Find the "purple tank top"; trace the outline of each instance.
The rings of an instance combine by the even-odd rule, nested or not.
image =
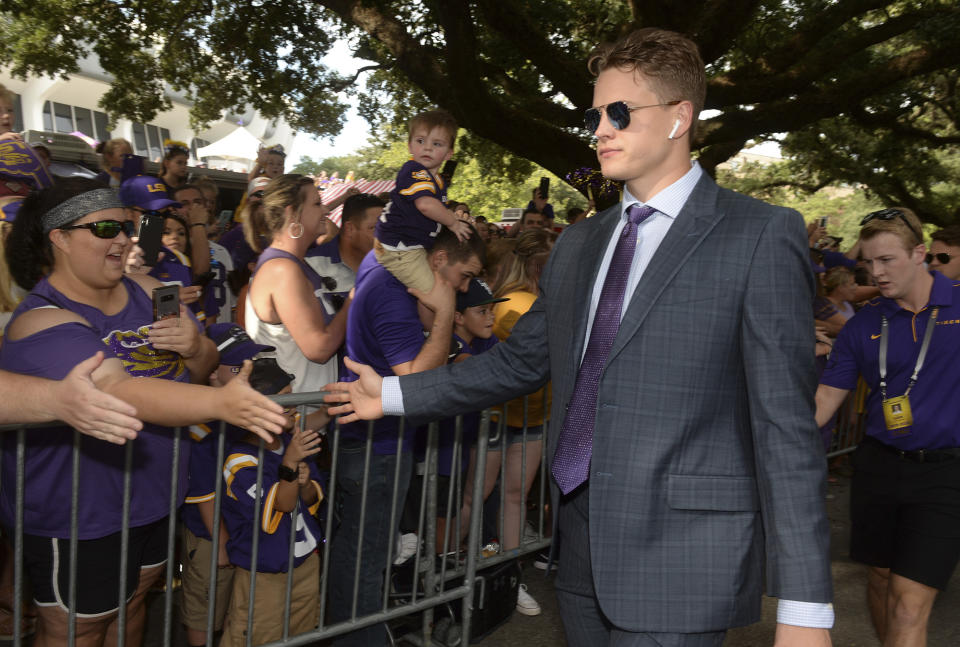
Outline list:
[[[120,359],[128,375],[189,382],[189,372],[182,358],[174,352],[155,350],[145,339],[153,317],[152,298],[136,283],[124,277],[129,302],[118,314],[106,315],[94,307],[72,301],[52,287],[44,278],[14,311],[13,319],[34,308],[59,307],[81,315],[89,324],[65,323],[17,340],[5,339],[0,349],[0,369],[51,379],[61,379],[77,364],[102,349],[107,357]],[[73,432],[66,426],[26,430],[26,468],[24,521],[27,534],[69,538]],[[124,459],[125,447],[83,435],[80,444],[79,493],[79,539],[99,538],[121,530]],[[172,429],[146,423],[133,444],[130,527],[138,527],[161,519],[168,515],[172,463],[173,435]],[[15,509],[15,485],[16,433],[3,434],[2,479],[0,483],[0,518],[5,525],[13,524]],[[177,506],[185,494],[190,441],[188,433],[182,431],[178,466]]]

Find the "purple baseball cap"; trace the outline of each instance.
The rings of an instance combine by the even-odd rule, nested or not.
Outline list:
[[[181,208],[181,203],[171,200],[168,196],[165,183],[155,176],[140,175],[126,180],[120,185],[119,198],[126,207],[138,207],[147,211],[160,211],[172,207]]]
[[[5,141],[0,144],[0,178],[22,182],[37,190],[52,186],[53,178],[33,148],[23,141]],[[26,196],[29,191],[23,191],[21,195]]]
[[[244,330],[234,323],[219,323],[208,326],[206,334],[215,343],[220,354],[220,364],[231,366],[241,366],[245,360],[252,359],[261,352],[276,350],[272,346],[255,343]]]

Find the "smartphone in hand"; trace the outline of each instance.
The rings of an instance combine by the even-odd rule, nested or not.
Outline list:
[[[152,294],[154,317],[154,321],[158,321],[169,318],[179,318],[179,305],[180,307],[179,294],[180,286],[176,285],[166,285],[152,289]]]
[[[162,239],[164,219],[161,215],[148,215],[144,214],[141,219],[138,235],[138,244],[143,251],[144,261],[144,265],[150,267],[156,266],[162,246]]]
[[[540,181],[539,190],[540,198],[546,201],[549,199],[549,187],[550,181],[549,177],[543,176]]]

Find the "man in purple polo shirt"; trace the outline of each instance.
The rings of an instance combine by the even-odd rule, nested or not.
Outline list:
[[[430,293],[411,292],[377,261],[373,252],[367,255],[358,268],[355,297],[349,309],[346,336],[347,357],[372,367],[382,376],[411,374],[440,366],[446,362],[450,345],[455,304],[454,290],[466,291],[471,279],[481,271],[484,260],[484,245],[474,229],[464,242],[444,226],[426,258],[436,280]],[[378,610],[381,604],[383,575],[389,546],[398,528],[390,526],[391,506],[386,502],[395,501],[398,508],[403,505],[411,475],[413,429],[408,429],[400,436],[397,418],[389,417],[373,422],[373,455],[370,460],[365,517],[360,515],[368,424],[364,422],[342,425],[337,470],[337,492],[342,498],[340,529],[333,539],[330,580],[331,615],[334,621],[349,620],[354,593],[353,584],[357,555],[357,538],[362,528],[364,557],[361,561],[356,613],[358,617]],[[336,640],[335,645],[386,645],[388,636],[383,625],[375,625],[346,635]],[[425,338],[417,307],[418,298],[436,313],[430,335]],[[398,492],[393,491],[394,475],[399,466]],[[355,380],[357,376],[350,371],[347,381]]]
[[[856,470],[851,491],[851,557],[868,565],[868,601],[874,626],[884,646],[926,645],[926,627],[935,597],[947,584],[960,556],[960,407],[956,395],[960,390],[960,284],[924,266],[926,248],[922,240],[920,220],[906,209],[888,209],[867,215],[861,223],[862,256],[881,293],[850,319],[839,334],[816,395],[818,425],[830,419],[861,376],[871,389],[867,402],[867,435],[853,457]]]

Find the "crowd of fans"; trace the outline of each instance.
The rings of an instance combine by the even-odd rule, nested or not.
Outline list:
[[[408,139],[411,155],[389,196],[347,192],[336,201],[324,201],[323,190],[340,181],[337,173],[314,178],[284,173],[284,151],[278,147],[260,149],[243,201],[224,232],[217,222],[217,185],[188,179],[188,149],[168,141],[158,177],[148,176],[126,140],[113,139],[99,146],[103,169],[96,180],[53,178],[41,157],[0,119],[0,146],[17,151],[1,160],[0,359],[4,388],[23,395],[21,408],[3,412],[0,422],[67,421],[27,437],[23,533],[27,571],[38,606],[27,614],[39,640],[66,641],[66,602],[60,590],[70,538],[72,428],[80,431],[77,645],[100,645],[117,624],[118,580],[126,583],[128,645],[141,643],[146,593],[164,570],[169,497],[181,501],[182,619],[191,645],[206,644],[209,561],[216,554],[220,592],[214,627],[229,644],[244,644],[251,570],[258,572],[254,644],[279,638],[291,532],[295,534],[293,634],[317,626],[319,560],[315,550],[324,537],[317,516],[330,473],[318,467],[322,435],[331,424],[323,407],[305,412],[305,422],[263,396],[285,392],[315,392],[334,381],[355,379],[350,359],[371,365],[382,375],[401,375],[471,358],[510,336],[514,324],[536,301],[539,277],[559,231],[552,206],[533,188],[530,202],[509,231],[472,214],[468,204],[451,200],[439,166],[452,156],[457,126],[446,112],[432,111],[413,118]],[[337,468],[340,520],[333,537],[329,607],[333,622],[375,611],[383,604],[383,563],[356,554],[360,535],[363,555],[393,555],[399,563],[416,552],[420,542],[399,520],[418,451],[416,433],[401,434],[394,418],[374,424],[372,457],[366,457],[367,424],[344,425]],[[472,483],[478,451],[488,451],[483,496],[503,488],[503,526],[490,528],[485,539],[511,551],[523,542],[527,499],[541,463],[542,436],[550,411],[550,384],[535,393],[504,404],[502,446],[476,447],[477,416],[464,417],[462,453],[454,456],[452,421],[442,426],[440,471],[448,479],[456,469]],[[859,242],[842,253],[821,222],[808,226],[812,270],[818,275],[818,295],[812,307],[819,357],[829,356],[834,339],[861,306],[879,293],[858,262]],[[949,279],[960,279],[960,226],[934,232],[927,263]],[[4,435],[0,519],[9,533],[15,520],[15,436]],[[118,572],[125,468],[131,475],[127,574]],[[336,644],[383,644],[384,628],[375,625],[340,638]],[[177,285],[173,316],[157,317],[157,288]],[[394,473],[401,475],[398,509],[376,504],[360,517],[362,491],[379,503],[392,500]],[[192,446],[172,464],[173,427],[189,427]],[[467,527],[447,528],[441,520],[436,552],[465,539]],[[161,233],[159,255],[136,237],[155,218]],[[213,529],[213,492],[223,475],[222,527]],[[516,610],[534,616],[540,605],[521,587]],[[218,463],[215,420],[227,422],[227,449]],[[87,403],[73,408],[34,405],[53,389],[60,403]],[[262,489],[256,492],[259,440],[266,441]],[[467,487],[457,505],[464,519],[476,504]],[[591,210],[568,209],[568,227],[591,215]],[[136,436],[131,463],[120,446]],[[259,499],[262,521],[254,534],[254,505]],[[343,204],[339,228],[327,215]],[[260,552],[254,565],[250,549],[256,535]],[[0,86],[0,109],[10,95]],[[823,428],[826,448],[834,427]],[[16,373],[42,379],[20,382]],[[180,478],[171,486],[170,469]]]
[[[118,580],[128,596],[126,630],[131,645],[140,643],[145,619],[145,595],[164,571],[169,498],[180,501],[183,619],[191,645],[206,644],[206,601],[211,553],[221,566],[215,627],[233,645],[244,642],[250,570],[269,575],[257,588],[256,642],[278,638],[277,599],[283,600],[289,532],[295,531],[297,607],[291,630],[305,631],[316,625],[316,548],[322,536],[316,517],[329,474],[314,460],[329,422],[323,407],[307,411],[301,423],[262,396],[283,392],[312,392],[350,375],[345,355],[381,354],[385,371],[422,370],[447,361],[462,361],[502,340],[535,298],[539,275],[554,239],[552,208],[536,192],[521,219],[509,231],[470,214],[469,204],[449,200],[432,157],[403,167],[394,192],[377,196],[348,191],[339,200],[323,201],[323,190],[340,179],[283,174],[284,154],[281,148],[262,148],[239,209],[224,231],[217,219],[217,185],[205,180],[189,181],[186,146],[167,141],[158,176],[149,176],[127,140],[113,139],[98,146],[103,169],[96,179],[58,178],[47,173],[45,159],[10,131],[0,141],[17,154],[3,156],[4,256],[0,263],[0,309],[4,314],[0,366],[4,383],[34,393],[58,393],[70,404],[85,397],[85,406],[36,406],[37,412],[4,412],[3,422],[63,421],[71,424],[27,436],[24,535],[27,574],[37,606],[28,605],[24,627],[42,640],[66,640],[66,601],[60,589],[70,538],[69,501],[73,428],[82,432],[79,494],[78,644],[100,645],[117,628]],[[504,527],[488,520],[487,544],[513,550],[521,543],[523,507],[540,464],[541,438],[549,407],[549,387],[523,405],[521,398],[505,407]],[[362,447],[367,431],[345,428],[338,486],[343,500],[330,587],[332,620],[349,618],[356,555],[350,555],[360,523],[357,487],[350,488],[351,441]],[[15,435],[4,436],[1,522],[12,533],[15,516]],[[258,564],[250,561],[258,441],[267,440]],[[402,564],[421,543],[381,519],[367,530],[366,542],[378,534]],[[386,246],[409,265],[412,251],[424,280],[414,298],[381,253]],[[377,609],[381,596],[382,567],[368,558],[358,614]],[[119,573],[124,470],[131,473],[127,574]],[[473,475],[478,414],[465,424],[459,473]],[[452,149],[456,125],[437,111],[426,116],[427,129]],[[488,447],[485,497],[498,485],[500,448]],[[217,473],[225,478],[221,527],[214,533],[212,503]],[[191,441],[172,464],[174,427],[189,428]],[[373,445],[388,464],[399,452],[379,431]],[[172,312],[158,313],[158,288],[174,285]],[[437,546],[465,541],[466,525],[440,533]],[[226,421],[227,447],[220,465],[216,453],[217,421]],[[452,475],[451,433],[443,433],[444,474]],[[517,609],[528,614],[540,613],[537,603],[523,591]],[[433,231],[409,223],[426,212],[438,216]],[[354,292],[376,294],[383,284],[393,291],[353,306]],[[406,339],[395,338],[402,309],[410,314]],[[386,346],[403,345],[411,361],[395,361]],[[132,463],[125,462],[123,444],[135,437]],[[341,203],[344,208],[339,228],[327,216]],[[383,224],[402,214],[393,239]],[[13,620],[9,609],[0,609],[5,632]],[[358,632],[343,643],[368,644]],[[457,504],[466,516],[472,504],[469,497]],[[412,432],[399,454],[414,445]]]

